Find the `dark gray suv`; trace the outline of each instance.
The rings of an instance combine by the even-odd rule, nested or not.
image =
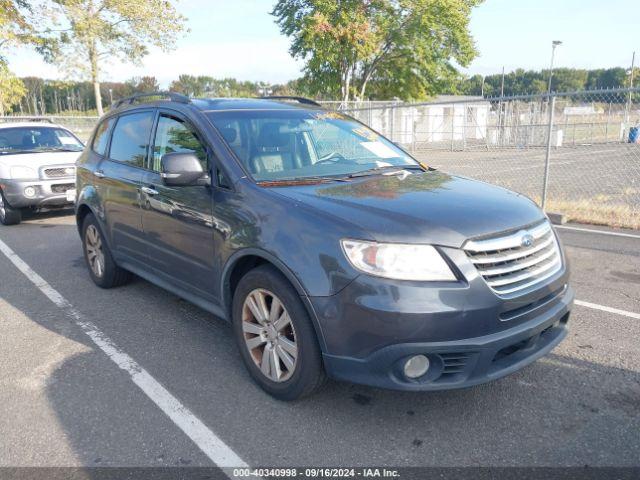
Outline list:
[[[349,117],[300,98],[230,99],[189,99],[174,93],[155,97],[133,97],[122,101],[102,118],[77,165],[77,221],[90,274],[96,285],[106,288],[122,285],[134,273],[231,322],[244,363],[255,382],[275,397],[289,401],[311,393],[328,377],[387,388],[422,391],[466,387],[508,375],[546,354],[565,337],[573,297],[566,260],[556,235],[542,211],[530,199],[505,189],[438,171],[418,162],[393,143]]]

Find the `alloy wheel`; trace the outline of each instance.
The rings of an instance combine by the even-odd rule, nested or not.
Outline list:
[[[6,211],[4,201],[2,194],[0,194],[0,218],[4,219],[6,215]]]
[[[85,237],[85,247],[89,266],[96,277],[101,278],[104,273],[104,255],[101,238],[97,228],[93,225],[89,225],[86,230]]]
[[[295,331],[288,312],[279,298],[271,292],[265,289],[255,289],[246,296],[242,310],[242,328],[246,346],[255,364],[264,376],[275,382],[283,382],[289,379],[294,372],[297,364],[298,348]]]

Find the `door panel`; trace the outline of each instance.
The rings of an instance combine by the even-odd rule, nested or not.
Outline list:
[[[155,110],[145,110],[120,116],[115,124],[110,142],[108,159],[103,160],[98,167],[96,183],[103,200],[107,225],[110,235],[112,250],[117,259],[130,259],[145,263],[146,256],[142,226],[142,214],[140,206],[140,189],[144,171],[143,169],[148,155],[152,128],[155,116]]]
[[[190,127],[180,119],[163,114],[158,119],[151,163],[151,171],[146,171],[142,182],[142,221],[148,255],[149,266],[168,281],[175,284],[180,288],[189,290],[210,301],[217,302],[214,262],[214,250],[212,216],[212,195],[211,188],[206,186],[181,186],[177,187],[164,185],[159,173],[161,156],[166,153],[193,151],[198,155],[208,171],[205,149]]]
[[[140,206],[140,188],[143,174],[143,170],[107,160],[103,160],[99,167],[104,176],[95,183],[103,200],[107,225],[110,234],[112,249],[116,259],[125,257],[144,262],[146,257],[142,232],[142,218]]]

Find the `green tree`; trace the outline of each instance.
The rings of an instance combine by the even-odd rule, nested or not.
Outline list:
[[[46,3],[41,2],[34,6],[32,1],[24,0],[0,0],[0,61],[5,61],[4,54],[8,48],[24,45],[33,46],[41,53],[50,58],[55,48],[55,43],[48,34],[46,25],[53,13]]]
[[[185,18],[177,12],[174,6],[168,0],[54,0],[58,11],[64,18],[67,24],[59,36],[61,47],[60,54],[56,56],[56,61],[70,70],[89,77],[93,85],[96,106],[99,116],[103,113],[100,85],[101,64],[110,57],[138,64],[147,53],[150,46],[156,46],[165,51],[174,48],[178,36],[184,29]]]
[[[0,61],[0,116],[5,115],[5,113],[15,105],[17,105],[26,94],[26,89],[23,83],[19,78],[15,77],[6,64],[6,63]]]
[[[376,84],[375,90],[386,96],[397,96],[404,99],[419,99],[435,92],[443,81],[449,83],[457,74],[452,61],[464,67],[477,55],[468,27],[471,10],[483,0],[278,0],[272,12],[282,32],[291,39],[290,54],[304,60],[305,86],[315,93],[339,94],[344,102],[354,96],[363,100],[370,84]]]

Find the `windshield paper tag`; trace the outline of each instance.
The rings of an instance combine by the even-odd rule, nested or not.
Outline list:
[[[59,136],[59,141],[64,145],[77,145],[78,142],[72,137],[66,136],[61,136],[60,138]]]
[[[396,158],[400,156],[389,147],[383,143],[379,141],[375,141],[373,142],[361,142],[361,145],[375,155],[380,158]]]

